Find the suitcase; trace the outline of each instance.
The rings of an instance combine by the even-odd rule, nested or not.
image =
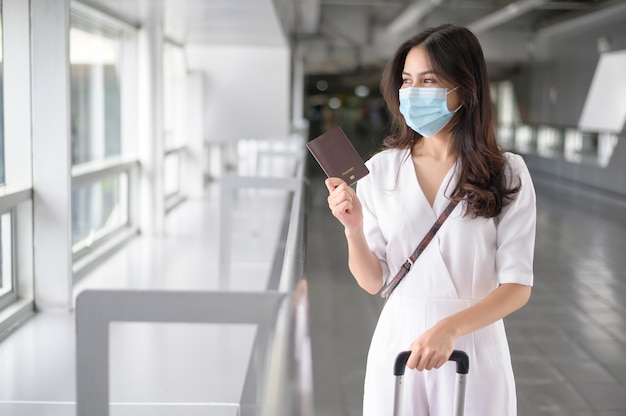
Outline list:
[[[454,416],[462,416],[464,412],[466,383],[466,379],[469,369],[469,356],[463,351],[454,350],[449,359],[456,362],[456,379],[454,403]],[[403,379],[407,361],[412,351],[404,351],[399,353],[395,361],[394,368],[395,383],[394,398],[393,416],[401,416],[402,390]]]

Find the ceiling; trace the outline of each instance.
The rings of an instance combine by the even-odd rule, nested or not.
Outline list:
[[[271,47],[291,45],[304,58],[306,75],[360,77],[363,83],[369,78],[378,79],[382,68],[399,43],[425,27],[447,22],[468,26],[480,39],[492,75],[504,74],[528,59],[529,45],[533,38],[556,27],[564,27],[565,22],[600,13],[610,13],[612,9],[624,10],[625,0],[350,0],[85,0],[81,3],[88,3],[138,26],[152,20],[162,19],[167,37],[184,44],[259,45]]]
[[[307,68],[310,73],[336,72],[340,70],[349,71],[357,67],[380,66],[386,62],[399,43],[426,27],[448,22],[467,26],[480,38],[487,60],[494,66],[525,61],[528,57],[528,43],[536,34],[564,21],[593,13],[611,6],[622,5],[625,1],[601,0],[372,0],[301,0],[302,3],[317,1],[319,9],[318,25],[306,24],[307,17],[301,14],[296,17],[296,24],[291,26],[291,32],[294,39],[306,49]]]
[[[232,45],[241,44],[250,45],[283,46],[287,45],[287,37],[277,14],[273,0],[79,0],[80,3],[87,4],[136,26],[140,26],[151,21],[162,21],[164,25],[165,35],[172,40],[183,44]],[[299,0],[288,0],[294,2]]]

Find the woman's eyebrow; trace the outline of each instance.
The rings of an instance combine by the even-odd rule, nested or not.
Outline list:
[[[427,70],[422,72],[421,72],[417,74],[418,76],[429,75],[429,74],[436,75],[435,71],[433,70]],[[404,71],[403,70],[402,75],[407,75],[411,76],[412,74],[406,71]]]

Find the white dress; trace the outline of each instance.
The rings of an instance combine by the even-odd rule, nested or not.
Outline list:
[[[398,353],[409,348],[410,344],[436,322],[479,301],[500,284],[515,283],[531,286],[533,282],[533,258],[536,220],[535,193],[527,167],[520,156],[506,153],[509,168],[507,177],[515,183],[521,180],[521,189],[514,200],[506,206],[498,217],[487,219],[482,217],[462,216],[464,205],[459,203],[435,237],[388,299],[382,311],[370,345],[364,388],[363,416],[386,416],[392,414],[394,381],[393,364]],[[358,183],[357,193],[363,205],[365,234],[370,248],[381,261],[385,282],[392,278],[449,203],[447,196],[451,193],[457,180],[455,167],[451,168],[438,191],[433,208],[428,202],[419,185],[408,150],[386,150],[372,157],[367,163],[371,173]],[[465,416],[516,416],[516,393],[510,355],[503,322],[499,321],[458,339],[455,348],[469,353],[470,369],[467,380]],[[453,413],[455,365],[450,362],[437,370],[428,371],[406,370],[404,380],[403,416],[445,416]]]

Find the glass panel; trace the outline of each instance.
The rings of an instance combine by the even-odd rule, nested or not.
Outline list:
[[[0,218],[0,274],[1,272],[0,281],[0,296],[4,295],[13,291],[12,254],[12,238],[11,215],[10,213],[5,213]]]
[[[3,106],[4,108],[3,99],[3,33],[2,18],[1,1],[0,4],[0,184],[5,184],[5,174],[4,151],[4,115]]]
[[[537,152],[540,156],[545,157],[554,158],[558,156],[562,153],[562,145],[561,130],[546,126],[542,126],[538,128],[537,137]]]
[[[589,164],[598,164],[598,134],[594,132],[582,132],[582,139],[580,149],[580,161]]]
[[[575,129],[567,129],[565,133],[564,152],[564,156],[566,160],[575,163],[581,163],[581,153],[583,142],[582,132]]]
[[[599,165],[603,167],[607,167],[609,163],[614,150],[617,144],[618,140],[618,136],[614,134],[608,133],[600,133],[598,139],[598,161]]]
[[[519,152],[524,153],[530,153],[534,152],[533,137],[533,131],[532,127],[524,125],[516,127],[515,134],[515,147]]]
[[[70,35],[70,65],[72,161],[74,165],[121,154],[120,65],[120,55],[122,32],[105,26],[80,16],[72,15]]]
[[[169,43],[164,43],[164,50],[163,72],[164,84],[164,123],[165,149],[171,149],[181,146],[184,142],[183,132],[186,97],[186,76],[187,70],[184,50],[180,47]]]
[[[510,125],[500,125],[497,129],[497,139],[500,145],[505,149],[509,150],[514,148],[514,127]]]
[[[75,249],[78,242],[87,247],[95,241],[115,229],[128,223],[128,173],[122,174],[72,190],[72,243]]]
[[[591,82],[579,121],[579,128],[583,130],[600,131],[617,133],[622,131],[626,123],[626,82],[615,82],[615,80],[623,80],[626,69],[626,50],[620,50],[601,54]]]
[[[164,162],[164,189],[166,197],[179,193],[180,189],[180,155],[177,153],[171,153],[166,156]]]
[[[519,123],[520,119],[515,96],[513,83],[509,81],[499,82],[497,94],[497,112],[498,124],[501,124],[509,126]]]

